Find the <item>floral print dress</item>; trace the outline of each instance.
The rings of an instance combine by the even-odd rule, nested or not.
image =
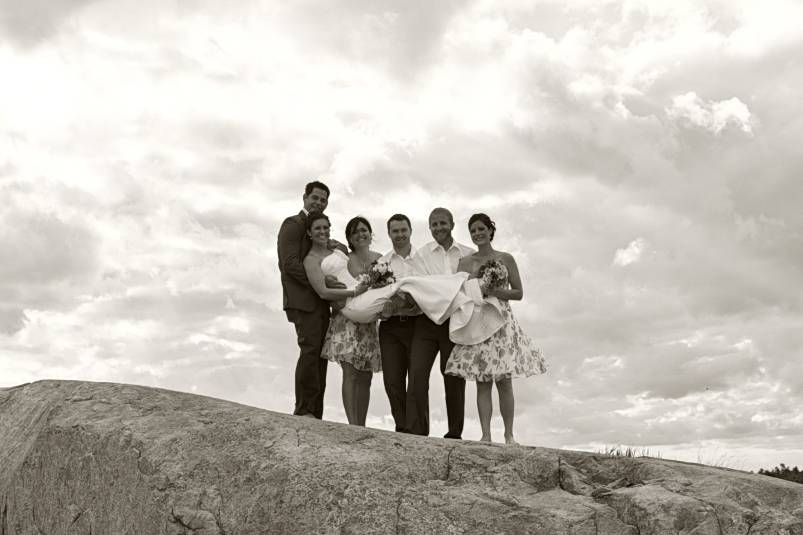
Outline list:
[[[322,349],[321,357],[334,362],[347,363],[362,371],[381,372],[381,356],[379,343],[377,322],[365,323],[356,323],[348,319],[342,313],[338,313],[331,318]],[[357,282],[349,273],[347,267],[348,257],[340,251],[335,251],[330,255],[324,258],[321,264],[321,268],[325,275],[333,275],[350,289],[356,288]]]
[[[546,362],[540,350],[535,345],[533,341],[523,330],[513,315],[509,302],[501,299],[502,311],[505,322],[502,327],[489,338],[477,344],[471,345],[456,344],[452,350],[445,369],[445,373],[480,382],[490,382],[508,379],[526,377],[547,372]]]
[[[381,372],[381,356],[379,343],[377,323],[356,323],[348,319],[342,314],[338,313],[330,321],[321,353],[321,357],[334,362],[347,363],[362,371]]]

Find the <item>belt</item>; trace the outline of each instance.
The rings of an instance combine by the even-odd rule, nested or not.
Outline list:
[[[386,322],[392,322],[401,323],[412,322],[416,316],[409,316],[395,315],[381,321]]]

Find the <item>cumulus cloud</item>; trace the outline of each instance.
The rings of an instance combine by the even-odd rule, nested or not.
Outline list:
[[[684,119],[690,124],[709,130],[717,135],[727,126],[731,124],[748,134],[752,134],[751,113],[745,104],[735,97],[727,100],[705,102],[692,91],[683,95],[676,96],[672,100],[672,106],[666,110],[670,118]]]

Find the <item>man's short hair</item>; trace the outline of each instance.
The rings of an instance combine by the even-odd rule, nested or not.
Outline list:
[[[305,185],[305,195],[310,195],[315,188],[320,189],[326,192],[328,198],[330,195],[330,191],[328,187],[323,183],[319,181],[313,181]]]
[[[387,224],[387,229],[389,232],[391,222],[396,221],[402,221],[406,222],[409,228],[412,229],[411,223],[408,217],[403,214],[398,213],[393,215],[388,219]]]
[[[435,207],[431,212],[428,219],[430,219],[437,213],[439,213],[446,214],[449,220],[450,224],[454,225],[454,221],[452,213],[447,209],[442,207]]]

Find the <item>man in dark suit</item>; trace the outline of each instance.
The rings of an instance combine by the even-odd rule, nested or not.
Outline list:
[[[313,181],[306,185],[303,197],[303,210],[296,215],[286,218],[282,224],[278,236],[277,252],[283,290],[283,307],[289,321],[294,324],[300,352],[295,371],[295,406],[293,414],[322,419],[324,394],[326,384],[327,360],[320,357],[322,347],[330,319],[330,304],[318,296],[308,281],[302,261],[312,246],[305,228],[307,214],[312,211],[325,211],[331,190],[320,181]]]

